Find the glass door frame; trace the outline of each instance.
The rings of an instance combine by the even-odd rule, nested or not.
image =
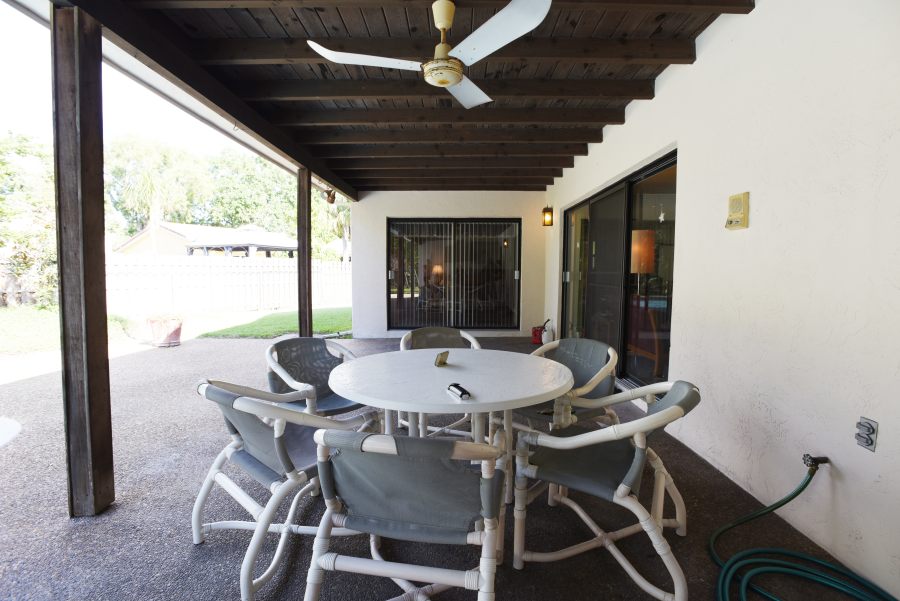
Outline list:
[[[568,329],[569,284],[566,280],[566,273],[570,273],[569,256],[569,246],[571,242],[569,234],[568,221],[572,212],[595,202],[618,190],[624,186],[626,191],[626,219],[630,220],[633,208],[633,189],[635,185],[677,164],[677,150],[674,150],[644,167],[604,188],[587,199],[569,207],[563,211],[563,228],[562,267],[560,274],[560,300],[561,304],[560,319],[560,338],[568,336]],[[629,377],[624,377],[624,351],[628,330],[627,295],[623,294],[621,312],[623,322],[620,331],[620,340],[608,341],[621,356],[615,372],[622,384],[628,388],[644,385],[645,383]],[[631,227],[626,227],[623,252],[623,278],[621,283],[623,291],[628,289],[630,250],[632,242]]]

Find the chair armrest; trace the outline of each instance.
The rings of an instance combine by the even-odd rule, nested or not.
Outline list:
[[[283,397],[288,397],[292,394],[281,395],[221,381],[203,381],[198,386],[198,393],[218,403],[261,418],[281,419],[287,422],[303,426],[346,430],[355,429],[366,423],[368,414],[376,410],[374,408],[354,417],[342,420],[333,419],[308,413],[302,408],[285,404]]]
[[[459,332],[462,337],[469,342],[472,349],[480,349],[482,348],[480,344],[476,338],[467,332],[460,330]]]
[[[242,396],[250,396],[275,403],[290,403],[305,400],[309,397],[302,391],[298,391],[286,393],[275,393],[223,381],[209,380],[204,380],[198,386],[198,393],[206,397],[206,387],[210,385],[236,394]]]
[[[552,436],[541,432],[528,432],[520,433],[518,437],[519,441],[527,444],[557,449],[572,449],[619,440],[632,437],[636,434],[645,433],[664,426],[676,420],[684,415],[684,410],[676,405],[665,409],[654,414],[622,424],[614,424],[602,429],[575,436],[565,438]]]
[[[531,355],[543,357],[545,353],[558,347],[561,341],[557,340],[543,345],[531,353]]]
[[[350,359],[350,360],[358,358],[354,353],[344,346],[338,343],[331,340],[326,339],[325,342],[327,347],[332,351],[336,352],[345,360]]]
[[[604,380],[615,373],[618,357],[616,351],[611,347],[608,348],[608,361],[590,380],[580,387],[569,391],[565,396],[574,397],[580,397],[591,392],[595,388]]]
[[[410,343],[412,335],[412,330],[404,334],[400,340],[400,350],[402,351],[406,350],[410,350]]]
[[[626,401],[638,399],[650,395],[654,395],[666,393],[672,388],[674,382],[661,382],[625,391],[597,399],[574,398],[570,400],[573,407],[586,408],[596,408],[605,407]]]
[[[476,461],[496,460],[504,454],[503,450],[491,445],[459,441],[455,441],[449,459],[457,460]],[[397,449],[394,437],[390,435],[376,434],[370,434],[362,442],[361,451],[367,453],[374,453],[392,455],[397,455]],[[328,446],[325,442],[326,430],[320,429],[314,435],[314,441],[321,446]]]
[[[267,349],[265,355],[268,368],[276,374],[285,384],[294,389],[301,395],[296,400],[315,398],[316,392],[315,387],[309,384],[297,382],[278,362],[275,357],[275,348],[274,345]]]

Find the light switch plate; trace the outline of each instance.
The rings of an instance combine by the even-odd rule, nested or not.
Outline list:
[[[726,229],[746,229],[749,225],[749,202],[750,192],[744,192],[744,193],[733,195],[729,197],[728,215],[726,222]]]

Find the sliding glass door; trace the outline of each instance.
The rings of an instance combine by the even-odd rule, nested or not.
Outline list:
[[[676,165],[674,154],[607,189],[591,199],[565,212],[562,335],[568,337],[586,337],[610,343],[620,353],[619,376],[638,384],[662,381],[667,378],[672,308]]]
[[[421,219],[388,219],[388,329],[406,329],[427,326],[446,326],[470,329],[519,329],[519,269],[521,220],[515,219]]]

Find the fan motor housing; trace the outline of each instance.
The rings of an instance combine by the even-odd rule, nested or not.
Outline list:
[[[437,58],[422,65],[426,82],[434,86],[441,87],[449,87],[455,85],[461,81],[463,77],[463,66],[462,62],[455,58]]]

